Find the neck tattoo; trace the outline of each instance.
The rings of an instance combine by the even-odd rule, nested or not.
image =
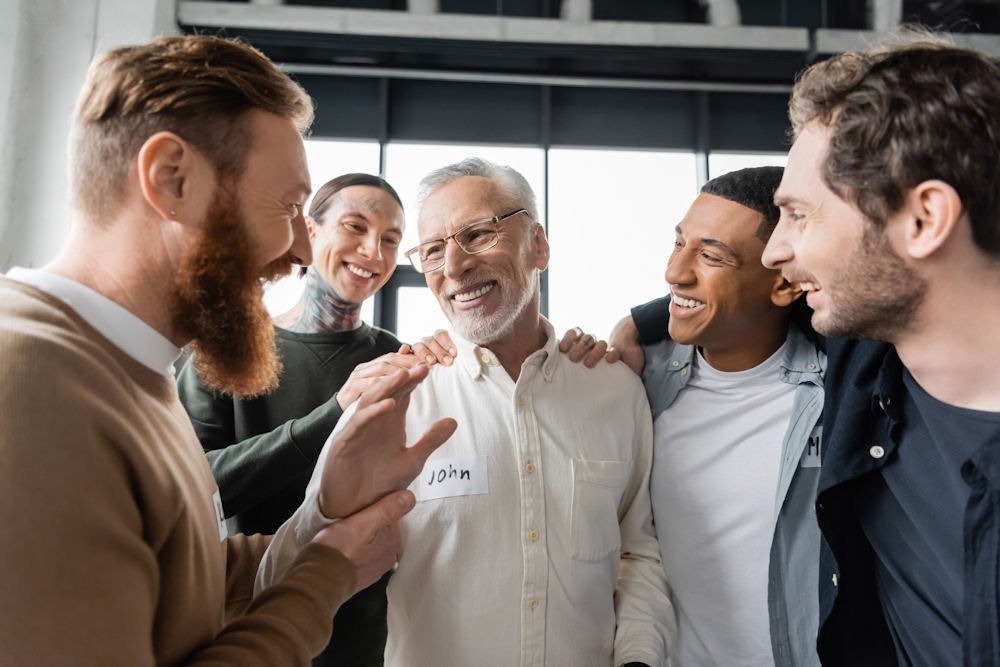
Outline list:
[[[344,301],[314,268],[309,268],[306,275],[306,285],[303,298],[303,312],[287,330],[302,333],[316,333],[350,331],[357,329],[361,325],[360,313],[361,305]]]

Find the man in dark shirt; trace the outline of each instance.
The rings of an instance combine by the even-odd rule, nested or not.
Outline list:
[[[764,263],[804,289],[816,330],[829,336],[868,338],[892,344],[831,341],[827,388],[829,429],[817,501],[818,518],[829,549],[821,565],[819,652],[824,663],[946,665],[1000,664],[997,579],[1000,533],[1000,168],[1000,64],[984,55],[926,39],[842,55],[812,67],[797,81],[789,108],[795,137],[782,183],[774,196],[782,215],[763,255]]]

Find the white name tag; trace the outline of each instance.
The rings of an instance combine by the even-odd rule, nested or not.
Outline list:
[[[488,494],[487,456],[472,456],[435,459],[427,462],[411,489],[414,493],[418,502],[447,497]]]
[[[217,518],[220,541],[224,541],[228,536],[228,532],[222,505],[220,492],[217,490],[212,497],[213,506],[214,506]]]
[[[818,425],[813,430],[807,441],[806,447],[801,459],[800,466],[805,468],[820,467],[821,461],[822,425]]]

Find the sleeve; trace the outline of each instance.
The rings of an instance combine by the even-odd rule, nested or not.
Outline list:
[[[304,547],[290,564],[281,580],[252,600],[245,613],[228,622],[211,643],[191,657],[185,665],[238,665],[247,667],[297,664],[305,665],[327,645],[332,628],[332,620],[339,606],[353,594],[355,581],[353,565],[340,552],[318,544],[309,544]]]
[[[639,333],[640,343],[645,346],[664,340],[667,335],[667,326],[669,319],[669,297],[664,296],[632,308],[631,315]]]
[[[320,511],[318,499],[321,476],[321,472],[333,439],[356,409],[357,401],[347,408],[344,414],[345,418],[330,433],[319,455],[311,478],[306,488],[303,501],[293,514],[279,527],[261,560],[257,573],[254,589],[257,594],[279,582],[291,566],[300,551],[309,544],[312,538],[318,531],[336,520],[327,517]]]
[[[236,442],[234,399],[212,391],[203,385],[189,359],[178,375],[178,392],[208,459],[220,491],[223,507],[227,517],[239,514],[263,502],[286,486],[292,478],[312,469],[324,442],[343,414],[335,394],[304,416],[290,420],[269,432]]]
[[[621,563],[615,598],[617,625],[614,647],[614,664],[619,665],[631,662],[637,662],[653,666],[666,665],[668,650],[673,644],[676,631],[675,615],[669,596],[657,540],[654,532],[649,487],[653,443],[651,418],[648,405],[636,381],[634,424],[634,464],[630,481],[622,502],[620,524],[622,548]]]

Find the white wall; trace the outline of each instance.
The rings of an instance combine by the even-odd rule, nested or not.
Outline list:
[[[39,266],[50,260],[59,250],[69,228],[66,148],[72,110],[91,58],[98,53],[118,45],[146,41],[158,35],[176,33],[175,0],[0,0],[0,273],[12,266]]]

